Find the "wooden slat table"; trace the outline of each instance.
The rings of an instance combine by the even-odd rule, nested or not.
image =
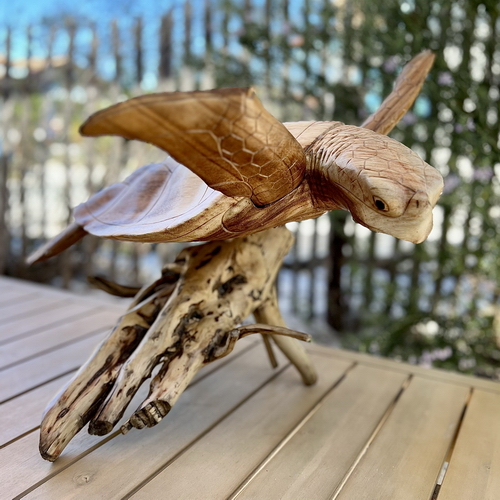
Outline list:
[[[125,307],[99,298],[81,297],[47,287],[2,277],[0,283],[0,498],[60,499],[226,499],[333,499],[356,500],[394,499],[483,500],[500,498],[500,384],[314,345],[308,348],[321,377],[314,387],[304,387],[295,371],[283,359],[278,370],[271,369],[259,339],[242,340],[230,356],[203,369],[164,421],[154,428],[100,438],[81,432],[53,465],[41,459],[38,453],[38,426],[44,406],[86,358]],[[145,386],[130,407],[137,405],[147,390]]]

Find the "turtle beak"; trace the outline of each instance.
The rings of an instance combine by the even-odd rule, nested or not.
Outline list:
[[[428,238],[433,226],[433,217],[432,210],[435,203],[431,203],[427,194],[419,190],[411,199],[408,204],[407,208],[403,217],[407,223],[407,228],[402,228],[401,236],[395,235],[396,237],[417,244],[422,242]]]
[[[404,236],[395,236],[407,241],[418,244],[424,241],[429,235],[433,226],[433,216],[432,211],[442,193],[444,185],[443,179],[440,173],[434,169],[428,169],[426,172],[426,191],[417,191],[409,201],[402,220],[407,221],[408,226],[408,230],[404,232]],[[414,230],[414,235],[410,232]]]

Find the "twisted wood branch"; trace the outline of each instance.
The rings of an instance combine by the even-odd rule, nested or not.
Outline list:
[[[167,414],[201,367],[228,354],[238,339],[252,333],[270,334],[274,341],[297,368],[306,384],[315,383],[316,373],[305,352],[295,339],[308,340],[309,336],[286,329],[277,305],[274,283],[283,259],[291,246],[293,237],[286,228],[281,227],[245,237],[187,248],[180,253],[174,263],[165,267],[161,278],[151,285],[139,291],[129,309],[106,339],[46,410],[41,427],[40,452],[45,459],[54,461],[76,433],[88,423],[90,434],[103,435],[109,433],[122,417],[133,396],[157,365],[162,366],[152,380],[148,397],[121,427],[123,433],[133,428],[153,427]],[[241,322],[253,312],[258,324],[241,326]],[[120,290],[105,282],[106,289]]]

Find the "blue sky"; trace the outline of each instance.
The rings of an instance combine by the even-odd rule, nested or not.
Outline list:
[[[0,25],[9,25],[15,27],[19,27],[37,23],[45,17],[57,19],[69,15],[79,18],[85,18],[105,22],[118,17],[123,18],[141,15],[148,17],[157,16],[159,12],[164,12],[170,8],[182,4],[182,0],[165,0],[161,1],[151,0],[74,0],[33,0],[29,2],[17,0],[0,0]]]

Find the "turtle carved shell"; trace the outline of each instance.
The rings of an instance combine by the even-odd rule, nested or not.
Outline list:
[[[153,144],[169,154],[163,163],[147,165],[137,170],[124,181],[108,187],[74,209],[74,223],[29,258],[31,263],[53,256],[88,233],[102,237],[147,242],[221,240],[249,234],[294,221],[316,217],[332,209],[348,209],[356,221],[375,231],[384,232],[415,243],[423,241],[432,228],[432,210],[442,190],[443,182],[441,175],[406,146],[368,128],[386,132],[392,128],[413,101],[428,70],[422,71],[423,60],[430,68],[428,54],[416,58],[409,67],[419,77],[414,79],[407,66],[396,85],[397,93],[388,97],[397,104],[379,124],[367,123],[365,128],[346,125],[339,122],[305,122],[281,123],[266,110],[252,89],[230,89],[152,94],[134,98],[110,107],[91,116],[79,129],[84,136],[116,135]],[[404,85],[408,86],[407,92],[400,92]]]

